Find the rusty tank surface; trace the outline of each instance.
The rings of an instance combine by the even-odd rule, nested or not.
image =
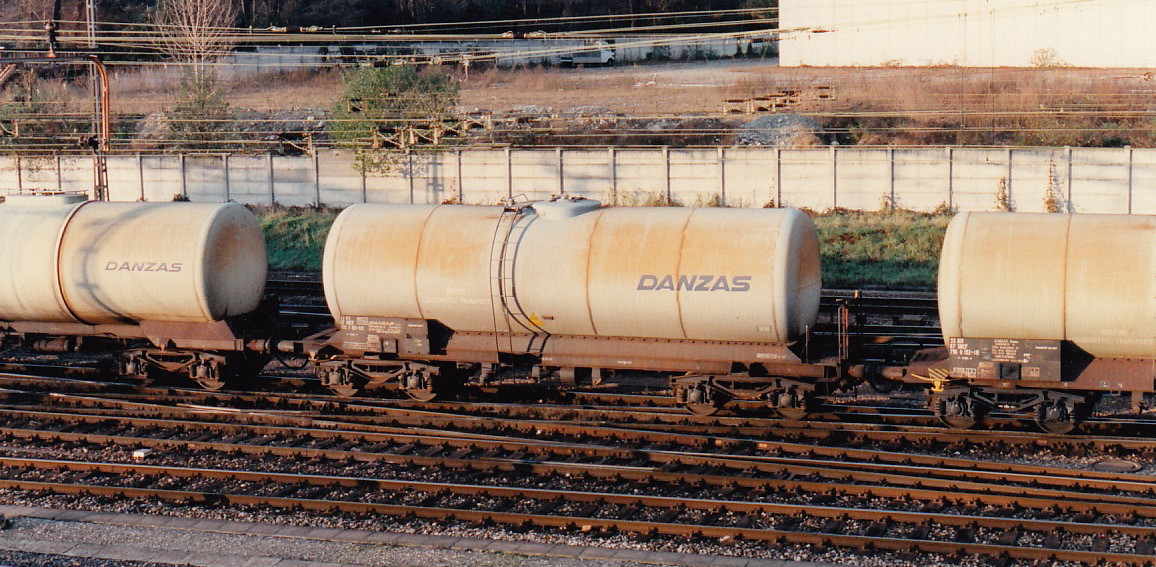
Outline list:
[[[677,391],[681,401],[697,411],[711,412],[733,398],[766,400],[785,411],[804,411],[818,382],[826,389],[846,377],[835,364],[802,364],[800,342],[817,319],[821,287],[818,237],[809,216],[795,209],[604,207],[592,200],[560,198],[549,201],[492,206],[432,205],[353,205],[336,219],[326,244],[322,280],[337,329],[313,352],[322,382],[339,393],[351,393],[366,383],[398,382],[415,399],[431,399],[438,379],[451,375],[480,386],[508,379],[547,380],[595,385],[623,371],[649,373]]]
[[[942,249],[938,282],[938,307],[945,345],[943,362],[911,375],[932,382],[931,408],[947,425],[971,428],[992,412],[1032,418],[1043,431],[1065,434],[1090,414],[1104,393],[1130,392],[1135,406],[1156,388],[1156,215],[1131,215],[971,212],[958,214],[950,223]]]
[[[82,202],[37,197],[9,200],[0,206],[0,321],[31,321],[48,323],[129,324],[150,321],[209,323],[254,311],[263,297],[267,265],[265,241],[257,219],[245,208],[236,204]]]
[[[950,223],[943,246],[938,279],[939,312],[945,340],[966,338],[1066,340],[1095,357],[1156,358],[1156,216],[1138,215],[998,213],[971,212],[958,214]]]
[[[397,205],[355,205],[345,210],[334,223],[326,248],[323,270],[327,299],[334,316],[383,316],[435,320],[457,331],[520,332],[572,335],[784,343],[799,337],[815,321],[821,287],[818,241],[811,218],[796,209],[603,208],[590,201],[533,203],[514,216],[501,207]]]

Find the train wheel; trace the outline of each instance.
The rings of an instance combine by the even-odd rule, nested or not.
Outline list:
[[[1056,434],[1066,434],[1074,430],[1082,419],[1082,404],[1078,404],[1066,397],[1060,397],[1055,399],[1047,398],[1036,407],[1035,416],[1035,423],[1039,429],[1047,433]]]
[[[435,376],[422,369],[417,369],[408,371],[400,376],[402,388],[406,395],[413,400],[421,402],[430,402],[435,400],[439,397]]]
[[[805,407],[791,408],[779,407],[774,410],[777,415],[784,419],[792,421],[801,421],[807,418],[811,412],[809,408]]]
[[[704,403],[686,403],[682,404],[685,409],[696,415],[703,416],[709,416],[717,414],[722,408],[712,402],[706,402]]]
[[[190,374],[193,380],[203,388],[208,391],[219,391],[225,387],[226,382],[223,378],[221,365],[209,361],[205,361],[194,365],[190,368]]]
[[[156,380],[156,371],[149,366],[144,360],[136,356],[132,356],[122,362],[120,368],[120,376],[140,386],[151,386]]]
[[[705,416],[714,415],[721,410],[722,404],[720,399],[707,379],[684,386],[676,394],[676,399],[679,405],[696,415]]]
[[[360,389],[351,384],[342,384],[340,385],[332,385],[328,387],[333,394],[339,397],[347,398],[351,398],[355,396],[359,393]]]
[[[335,395],[340,397],[349,398],[354,396],[359,393],[361,389],[357,383],[351,378],[351,373],[347,367],[334,367],[330,368],[322,367],[318,369],[318,373],[321,383]]]
[[[430,402],[435,401],[438,397],[438,393],[431,390],[423,389],[406,389],[405,392],[407,396],[413,400],[421,402]]]
[[[800,421],[806,418],[812,412],[814,399],[810,392],[797,389],[793,387],[780,391],[772,397],[771,409],[780,417],[787,420]]]
[[[980,411],[972,398],[965,392],[946,393],[934,394],[931,399],[932,410],[942,423],[956,429],[969,429],[975,427],[980,421]]]
[[[216,355],[194,355],[187,368],[189,377],[207,391],[218,391],[233,383],[237,380],[237,374],[240,364],[235,357],[217,356]]]
[[[128,374],[123,376],[123,378],[127,379],[137,386],[146,387],[154,385],[156,383],[157,379],[149,373],[146,372],[142,374]]]

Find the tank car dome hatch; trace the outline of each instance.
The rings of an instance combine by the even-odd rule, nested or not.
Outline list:
[[[602,208],[602,202],[583,198],[555,198],[548,201],[531,202],[530,206],[539,217],[546,219],[561,219],[570,218]]]
[[[339,323],[343,316],[390,317],[437,320],[455,331],[496,332],[535,330],[552,334],[787,343],[796,338],[816,321],[821,283],[817,234],[809,216],[795,209],[712,209],[619,207],[601,208],[593,201],[557,201],[531,205],[539,214],[519,214],[495,206],[357,205],[347,208],[334,223],[325,250],[323,277],[330,309]],[[495,292],[493,282],[500,281],[505,291]]]
[[[12,321],[80,322],[91,324],[160,321],[207,323],[255,311],[263,295],[267,266],[264,237],[256,218],[243,206],[232,204],[88,202],[74,205],[24,207],[7,204],[0,206],[0,319]]]
[[[939,310],[944,338],[975,338],[1067,340],[1096,357],[1156,358],[1156,215],[1130,215],[1030,213],[960,213],[951,221],[944,242],[938,279]]]
[[[88,195],[82,193],[55,192],[51,193],[41,193],[19,194],[8,195],[4,201],[7,204],[22,206],[42,206],[47,207],[76,204],[84,202],[89,200]]]

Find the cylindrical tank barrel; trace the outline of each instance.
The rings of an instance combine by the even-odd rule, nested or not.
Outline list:
[[[334,316],[367,316],[435,319],[457,331],[540,332],[552,334],[781,343],[792,341],[816,321],[821,283],[817,234],[808,215],[793,209],[600,208],[592,201],[537,203],[516,213],[497,207],[386,205],[354,205],[337,218],[327,241],[323,269],[327,299]]]
[[[959,213],[950,224],[943,244],[938,281],[939,312],[944,337],[1068,340],[1095,357],[1156,357],[1156,216],[1140,215],[991,213]]]
[[[0,204],[0,320],[98,324],[131,323],[142,321],[211,322],[254,311],[263,296],[267,266],[264,238],[257,219],[244,207],[234,204],[88,202],[77,204],[39,204],[29,200]]]

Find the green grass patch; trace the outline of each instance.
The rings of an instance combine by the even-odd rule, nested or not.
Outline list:
[[[890,289],[915,289],[932,288],[935,284],[940,251],[950,215],[904,211],[867,212],[838,210],[813,216],[819,233],[824,285],[829,288],[882,287]]]
[[[878,287],[892,289],[921,289],[934,287],[940,249],[950,215],[904,211],[886,212],[837,211],[813,215],[819,234],[825,287],[836,288]],[[274,270],[297,271],[320,271],[324,246],[329,229],[339,211],[331,209],[252,207],[266,233],[270,268]]]
[[[298,271],[321,271],[324,246],[330,227],[340,211],[331,209],[268,207],[250,207],[259,220],[266,237],[269,266],[271,270]]]

